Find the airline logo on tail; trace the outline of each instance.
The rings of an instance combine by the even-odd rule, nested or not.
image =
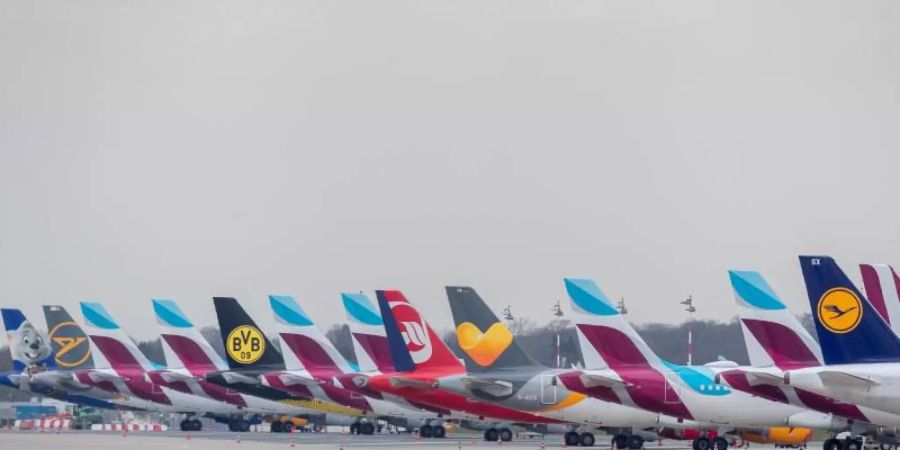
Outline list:
[[[58,324],[51,329],[49,333],[49,339],[54,343],[55,357],[55,361],[60,367],[67,368],[71,368],[76,367],[86,362],[91,356],[90,346],[85,335],[78,324],[72,321],[66,321]]]
[[[227,337],[227,341],[228,345],[227,350],[230,357],[235,361],[242,364],[251,364],[259,360],[264,353],[266,347],[265,340],[260,330],[253,326],[249,325],[240,325],[232,330]]]
[[[429,360],[432,355],[432,344],[425,324],[415,309],[409,304],[405,302],[389,302],[391,310],[400,329],[401,334],[414,363],[418,364]]]
[[[850,332],[857,328],[862,318],[863,309],[861,299],[853,292],[845,288],[838,287],[826,291],[821,297],[818,303],[817,316],[820,322],[825,328],[834,333],[842,334]]]
[[[489,327],[487,332],[483,332],[474,324],[470,322],[463,322],[457,328],[457,340],[460,347],[473,361],[483,367],[487,367],[494,363],[513,342],[513,335],[503,323],[496,322]]]

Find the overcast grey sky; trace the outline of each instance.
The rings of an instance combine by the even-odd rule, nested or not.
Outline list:
[[[702,318],[726,319],[735,314],[726,269],[759,269],[797,312],[808,310],[796,257],[798,253],[832,253],[856,279],[858,262],[900,263],[900,181],[900,2],[606,2],[534,1],[102,2],[0,1],[0,305],[22,307],[41,324],[39,304],[53,302],[75,308],[79,299],[101,300],[132,335],[145,340],[155,333],[149,298],[174,298],[198,325],[214,324],[211,295],[235,295],[263,325],[273,323],[264,296],[269,293],[294,294],[324,326],[344,319],[339,292],[400,287],[440,329],[451,326],[443,285],[472,284],[497,310],[510,303],[515,313],[545,321],[552,301],[565,298],[562,276],[593,276],[612,298],[626,297],[633,322],[677,322],[685,318],[677,301],[693,293]]]

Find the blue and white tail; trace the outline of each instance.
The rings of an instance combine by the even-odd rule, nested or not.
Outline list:
[[[395,368],[388,343],[383,320],[378,308],[371,302],[365,294],[359,293],[341,293],[342,301],[347,317],[353,345],[360,371],[365,373],[382,372],[393,372]]]
[[[853,284],[830,256],[800,256],[800,263],[805,281],[810,304],[824,358],[826,364],[841,364],[891,362],[900,361],[900,340],[871,304]]]
[[[12,309],[4,308],[0,310],[6,332],[7,342],[11,353],[14,371],[33,370],[40,367],[55,367],[52,349],[49,341],[44,334],[38,331],[19,309]]]
[[[791,369],[821,365],[821,351],[818,344],[788,309],[762,276],[758,272],[733,270],[728,273],[738,307],[741,326],[751,365],[755,367],[768,367],[775,366],[782,369]]]
[[[174,301],[162,299],[153,299],[152,304],[159,330],[167,364],[170,369],[185,368],[196,376],[201,376],[207,372],[227,369],[227,364],[182,311]]]
[[[141,351],[134,342],[119,326],[102,304],[93,302],[80,302],[81,311],[85,321],[85,330],[91,339],[92,347],[105,357],[112,368],[116,370],[149,371],[157,369]]]

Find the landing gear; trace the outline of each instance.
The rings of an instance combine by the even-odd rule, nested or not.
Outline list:
[[[484,431],[484,440],[490,442],[495,442],[498,440],[499,434],[497,429],[493,428],[490,428]]]
[[[275,433],[281,433],[282,431],[282,422],[280,421],[275,421],[271,423],[270,428],[270,432]]]
[[[281,432],[286,433],[290,433],[294,430],[294,426],[292,422],[283,422],[281,425]]]
[[[361,434],[366,435],[370,435],[374,434],[375,429],[375,425],[371,423],[367,422],[360,424],[360,428],[359,429]]]
[[[862,439],[858,438],[848,438],[844,444],[844,450],[863,450],[863,444]]]
[[[700,437],[693,440],[692,445],[692,450],[710,450],[711,444],[710,440],[705,437]]]
[[[181,431],[202,431],[202,423],[197,419],[186,419],[180,422],[180,427]]]
[[[432,436],[439,439],[445,437],[446,433],[446,429],[441,425],[434,425],[436,426],[432,426]]]
[[[355,435],[353,434],[359,435],[360,433],[360,426],[361,424],[357,422],[350,425],[349,430],[351,435]]]
[[[235,419],[230,421],[228,426],[230,431],[237,432],[245,432],[249,431],[250,426],[249,422],[243,419]]]
[[[894,450],[895,447],[891,444],[887,443],[879,443],[879,446],[880,450]]]
[[[629,442],[629,436],[625,434],[619,434],[615,435],[612,439],[612,443],[614,447],[620,450],[624,450],[628,448]]]
[[[838,439],[834,438],[828,438],[823,443],[823,450],[843,450],[843,446],[842,442]]]
[[[637,450],[641,449],[644,445],[644,440],[641,436],[637,435],[631,435],[628,440],[628,448],[631,450]]]
[[[580,437],[578,433],[574,431],[570,431],[564,434],[564,441],[567,446],[576,446],[580,444]]]
[[[580,445],[586,447],[592,447],[595,443],[595,436],[589,432],[585,432],[580,435],[579,440]]]
[[[727,440],[725,438],[721,437],[716,437],[713,441],[714,450],[726,450],[729,448],[729,444]]]
[[[426,424],[426,425],[421,426],[419,432],[420,436],[424,438],[430,438],[432,437],[434,432],[432,426]]]
[[[512,431],[507,428],[503,428],[499,430],[499,437],[501,441],[508,442],[512,440]]]

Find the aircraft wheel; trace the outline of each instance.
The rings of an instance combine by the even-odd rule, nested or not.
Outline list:
[[[190,429],[193,431],[201,431],[202,429],[202,423],[199,419],[194,419],[190,421]]]
[[[850,438],[852,439],[847,439],[844,445],[844,450],[863,450],[862,440],[858,438]]]
[[[484,432],[484,437],[485,441],[492,442],[496,442],[498,439],[499,434],[497,430],[493,428],[490,428]]]
[[[363,435],[371,435],[375,432],[375,428],[374,424],[370,423],[366,422],[368,423],[362,423],[360,428]]]
[[[880,443],[879,446],[880,450],[894,450],[894,446],[888,443]]]
[[[628,448],[628,443],[629,439],[628,435],[622,434],[617,434],[612,438],[612,443],[615,448],[622,450]]]
[[[499,437],[501,441],[508,442],[512,440],[512,433],[510,429],[506,428],[501,428],[499,431]]]
[[[284,433],[290,433],[292,432],[294,428],[294,424],[291,422],[283,422],[281,427],[281,431]]]
[[[429,438],[433,437],[433,430],[431,426],[429,425],[424,425],[420,427],[420,431],[419,432],[421,437],[425,438]]]
[[[352,435],[356,434],[360,434],[360,423],[354,423],[350,425],[350,434]]]
[[[700,437],[693,440],[692,445],[693,450],[710,450],[711,443],[709,439],[704,437]]]
[[[580,440],[577,432],[573,431],[570,431],[564,434],[564,441],[567,446],[575,446],[579,445]]]
[[[589,432],[585,432],[580,435],[579,441],[580,445],[586,447],[592,447],[595,443],[595,436]]]
[[[180,430],[183,431],[190,431],[190,424],[188,420],[182,420],[180,423]]]
[[[628,448],[631,450],[636,450],[641,449],[644,445],[644,440],[641,436],[637,435],[630,435],[628,442]]]
[[[270,428],[270,432],[275,433],[281,433],[282,431],[282,422],[280,421],[275,421],[271,423]]]
[[[725,438],[721,437],[716,437],[713,442],[713,447],[714,445],[715,450],[726,450],[729,448],[729,444],[727,440]]]
[[[248,420],[240,419],[236,421],[237,423],[237,431],[242,432],[248,432],[250,428],[250,424]]]
[[[446,434],[446,429],[441,425],[437,425],[432,427],[433,437],[436,438],[444,438]]]

